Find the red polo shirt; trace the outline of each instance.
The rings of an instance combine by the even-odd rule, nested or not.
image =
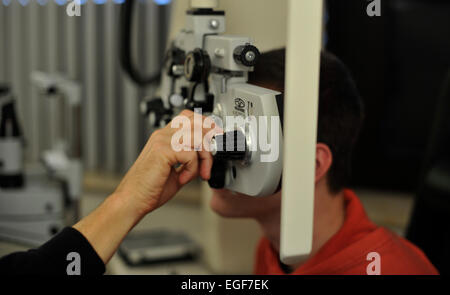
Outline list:
[[[368,253],[375,252],[379,253],[381,274],[418,274],[422,275],[439,273],[429,261],[423,252],[410,242],[383,228],[377,226],[369,220],[361,203],[356,195],[350,190],[345,190],[346,214],[344,223],[340,230],[312,257],[290,274],[321,275],[341,275],[352,274],[363,275],[367,274],[367,267],[373,260],[367,260]],[[259,243],[256,255],[255,274],[285,274],[281,268],[277,252],[272,247],[268,239],[262,238]]]

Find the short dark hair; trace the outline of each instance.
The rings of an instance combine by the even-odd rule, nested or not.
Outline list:
[[[364,114],[364,105],[348,68],[333,54],[326,52],[321,52],[320,69],[319,112],[317,141],[328,145],[333,155],[333,162],[328,173],[328,185],[331,192],[337,193],[349,184],[351,169],[351,156],[363,122]],[[255,71],[249,74],[249,83],[266,86],[284,92],[285,84],[285,48],[262,53],[255,67]]]

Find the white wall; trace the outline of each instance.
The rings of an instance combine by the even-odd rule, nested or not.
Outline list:
[[[227,34],[236,35],[248,36],[252,38],[256,46],[262,51],[283,47],[286,43],[286,32],[287,0],[221,0],[219,8],[226,11]],[[175,0],[173,4],[171,31],[172,39],[178,31],[184,26],[185,12],[189,7],[189,0]]]

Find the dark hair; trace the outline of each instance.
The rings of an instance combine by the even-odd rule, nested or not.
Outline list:
[[[322,52],[320,63],[320,81],[318,129],[317,141],[328,145],[333,155],[333,162],[328,173],[328,184],[330,191],[335,193],[340,191],[348,184],[351,170],[351,157],[353,149],[363,122],[364,112],[363,102],[358,92],[355,84],[347,67],[335,56],[330,53]],[[249,76],[249,83],[272,88],[284,92],[285,70],[285,49],[279,49],[263,53],[260,57],[254,71]]]

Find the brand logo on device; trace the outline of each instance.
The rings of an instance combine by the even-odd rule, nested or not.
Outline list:
[[[235,101],[235,108],[239,110],[243,110],[242,111],[245,109],[246,103],[240,98],[236,98]]]

